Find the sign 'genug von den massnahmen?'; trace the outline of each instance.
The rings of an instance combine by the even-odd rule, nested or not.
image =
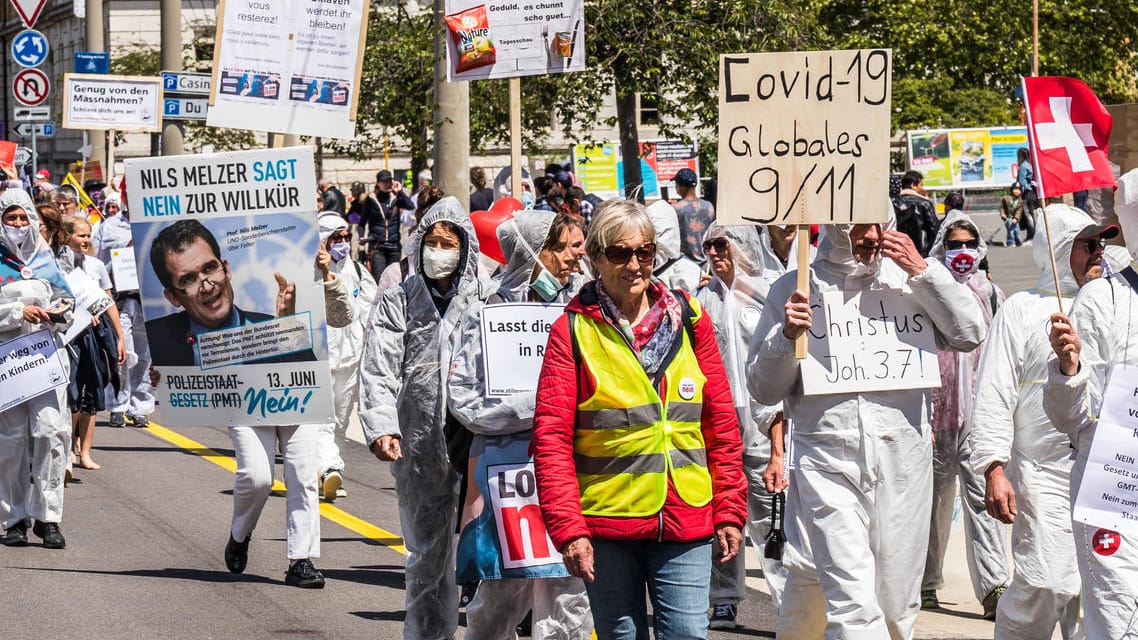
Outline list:
[[[891,84],[891,51],[886,49],[722,55],[720,59],[719,188],[716,217],[720,224],[809,224],[879,222],[886,220],[889,166]]]

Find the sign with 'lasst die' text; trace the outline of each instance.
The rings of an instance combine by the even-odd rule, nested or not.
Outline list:
[[[532,303],[506,303],[483,307],[481,315],[486,395],[490,397],[503,397],[517,393],[535,391],[544,358],[544,351],[553,322],[564,312],[564,305]]]
[[[816,294],[811,303],[814,316],[808,339],[808,357],[800,364],[804,395],[884,391],[937,387],[940,383],[933,324],[929,316],[907,296],[896,290],[870,290],[855,293],[835,292]]]
[[[880,222],[886,220],[889,164],[892,51],[885,49],[864,50],[722,55],[720,59],[719,156],[717,219],[720,224],[810,224]]]

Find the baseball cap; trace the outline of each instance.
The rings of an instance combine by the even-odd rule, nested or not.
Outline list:
[[[692,169],[688,168],[684,168],[676,173],[674,180],[675,184],[686,187],[694,187],[698,182],[698,177]]]
[[[1096,225],[1092,225],[1085,226],[1076,237],[1077,240],[1100,238],[1107,240],[1111,239],[1117,236],[1120,232],[1120,228],[1117,224]]]
[[[36,173],[36,178],[47,180],[50,176],[50,172],[46,169],[42,169]]]
[[[377,173],[376,180],[379,181],[383,181],[392,180],[393,176],[391,172],[387,170],[381,170]]]

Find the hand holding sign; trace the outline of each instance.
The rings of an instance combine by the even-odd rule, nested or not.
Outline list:
[[[811,328],[813,315],[808,296],[802,289],[797,289],[785,305],[785,321],[783,329],[783,335],[790,340],[796,340]]]
[[[1065,376],[1073,376],[1079,371],[1079,357],[1081,350],[1081,341],[1074,329],[1069,318],[1064,313],[1056,313],[1051,315],[1050,343],[1059,360],[1059,369]]]

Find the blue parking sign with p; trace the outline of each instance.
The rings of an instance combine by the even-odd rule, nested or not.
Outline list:
[[[163,91],[177,91],[178,87],[178,76],[175,74],[162,74],[163,80]],[[167,113],[169,113],[170,101],[167,101]]]
[[[164,115],[169,116],[175,116],[180,114],[180,101],[177,99],[164,99]],[[175,79],[175,85],[176,83],[176,77]]]

